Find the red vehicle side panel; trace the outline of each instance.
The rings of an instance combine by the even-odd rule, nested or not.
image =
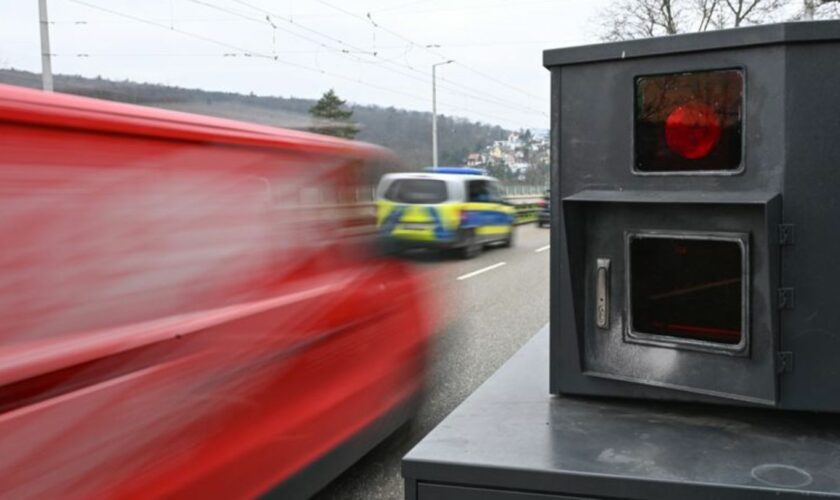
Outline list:
[[[253,497],[295,475],[379,418],[416,395],[423,384],[432,314],[421,279],[405,264],[373,256],[363,239],[348,237],[369,222],[351,193],[366,163],[392,161],[387,152],[374,147],[271,128],[0,86],[0,262],[0,476],[0,495],[16,498],[158,497]]]

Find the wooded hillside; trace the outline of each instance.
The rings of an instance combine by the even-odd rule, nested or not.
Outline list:
[[[207,91],[161,85],[63,75],[55,75],[56,91],[98,98],[255,122],[275,126],[306,130],[314,124],[307,111],[316,101],[308,99],[273,97]],[[431,164],[431,113],[373,106],[351,105],[354,120],[361,130],[356,139],[385,146],[397,152],[409,168],[419,168]],[[469,153],[481,150],[495,140],[506,138],[510,132],[499,127],[475,122],[460,118],[438,115],[440,164],[463,164]],[[0,70],[0,82],[40,89],[40,74],[15,70]]]

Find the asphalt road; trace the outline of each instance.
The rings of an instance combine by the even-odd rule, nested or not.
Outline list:
[[[400,499],[404,497],[400,465],[401,458],[423,437],[509,358],[549,320],[549,230],[529,224],[517,227],[515,246],[511,248],[487,248],[479,257],[469,260],[441,257],[431,252],[419,253],[409,256],[421,269],[434,274],[436,278],[434,290],[447,305],[446,320],[436,343],[436,353],[431,367],[427,398],[415,419],[386,440],[315,496],[317,500],[348,499]]]

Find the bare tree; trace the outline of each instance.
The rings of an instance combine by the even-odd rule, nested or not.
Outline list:
[[[619,0],[612,3],[605,12],[602,35],[605,40],[612,41],[668,35],[691,31],[706,31],[710,29],[717,29],[732,25],[732,15],[728,3],[733,0]],[[778,1],[784,0],[751,0],[758,3]],[[740,17],[748,16],[751,12],[743,12]],[[732,6],[737,9],[737,5]]]
[[[675,34],[682,31],[681,8],[676,4],[684,3],[685,0],[619,0],[610,4],[605,13],[603,27],[605,40],[613,41]]]
[[[840,0],[803,0],[802,12],[794,18],[797,19],[810,20],[817,19],[835,19],[840,18]]]
[[[840,18],[840,0],[616,0],[603,12],[602,39],[612,41],[668,35],[694,31],[702,31],[788,20]]]
[[[739,27],[745,24],[758,24],[775,21],[782,17],[789,6],[791,0],[723,0],[728,20],[728,25],[734,27]]]
[[[698,22],[696,31],[706,31],[710,29],[722,27],[725,21],[721,7],[721,0],[694,0],[694,7],[697,12]]]

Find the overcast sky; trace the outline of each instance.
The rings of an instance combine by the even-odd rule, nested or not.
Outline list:
[[[211,90],[315,98],[330,87],[350,102],[420,110],[431,110],[431,64],[452,59],[456,62],[438,68],[438,112],[510,127],[548,127],[549,74],[540,64],[543,49],[597,42],[597,12],[608,0],[83,0],[48,0],[54,73],[135,80]],[[0,67],[41,71],[37,0],[0,0]]]

